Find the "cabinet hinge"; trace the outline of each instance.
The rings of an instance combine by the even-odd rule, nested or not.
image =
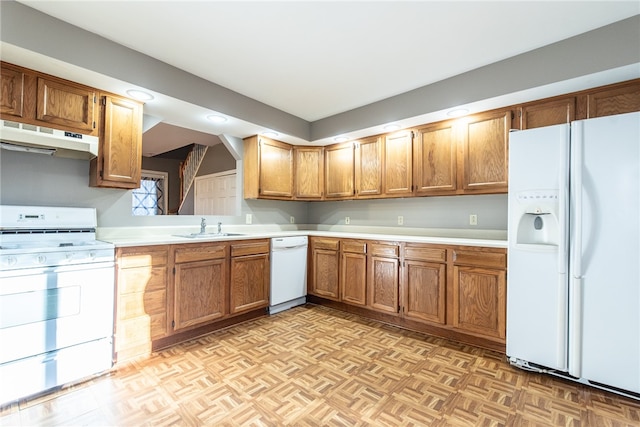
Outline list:
[[[174,274],[176,274],[176,270],[174,266],[173,269],[172,274],[176,275]]]
[[[171,328],[175,328],[175,320],[172,320],[171,326],[173,327]]]
[[[94,104],[97,103],[97,98],[94,94],[93,98],[93,102]]]
[[[106,106],[106,97],[103,97],[101,100],[101,104],[104,106]]]
[[[93,129],[97,128],[96,127],[96,123],[94,120],[92,124],[93,125]]]

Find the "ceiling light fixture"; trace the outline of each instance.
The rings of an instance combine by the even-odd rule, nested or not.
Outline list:
[[[396,124],[389,124],[385,126],[384,125],[384,130],[387,131],[392,132],[390,131],[395,131],[400,129],[400,125]]]
[[[130,96],[138,100],[143,101],[149,101],[154,99],[154,96],[146,92],[139,90],[128,90],[126,93]]]
[[[207,118],[208,120],[214,123],[223,123],[228,121],[227,117],[222,116],[217,114],[210,114],[212,115],[208,115]]]
[[[336,136],[338,137],[334,137],[334,141],[338,143],[340,143],[348,141],[348,138],[345,136]]]
[[[469,113],[469,110],[464,108],[458,108],[456,109],[451,110],[446,114],[450,117],[460,117],[465,115]]]
[[[262,135],[269,138],[274,138],[278,136],[278,133],[273,131],[265,131],[267,132],[263,132]]]

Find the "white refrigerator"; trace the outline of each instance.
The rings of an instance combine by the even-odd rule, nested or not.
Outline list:
[[[506,350],[509,361],[520,368],[556,375],[640,399],[640,112],[612,116],[576,121],[570,124],[511,132],[509,145],[507,328]]]

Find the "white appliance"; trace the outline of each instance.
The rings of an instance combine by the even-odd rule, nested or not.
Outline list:
[[[640,112],[578,121],[565,125],[511,132],[509,150],[507,335],[506,350],[510,363],[521,368],[560,376],[638,399],[640,390]]]
[[[111,369],[113,357],[114,267],[114,245],[95,240],[96,210],[91,208],[67,208],[4,205],[0,210],[0,405]]]
[[[308,242],[308,236],[275,237],[271,241],[271,274],[270,281],[271,285],[269,313],[273,314],[306,303],[307,254]]]

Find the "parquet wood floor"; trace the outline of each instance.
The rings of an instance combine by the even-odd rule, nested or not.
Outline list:
[[[305,306],[247,322],[153,354],[150,358],[117,366],[110,373],[41,397],[16,403],[0,410],[0,425],[32,426],[77,425],[155,426],[503,426],[640,426],[640,402],[581,385],[542,375],[528,373],[510,367],[501,354],[408,331],[323,307]]]

